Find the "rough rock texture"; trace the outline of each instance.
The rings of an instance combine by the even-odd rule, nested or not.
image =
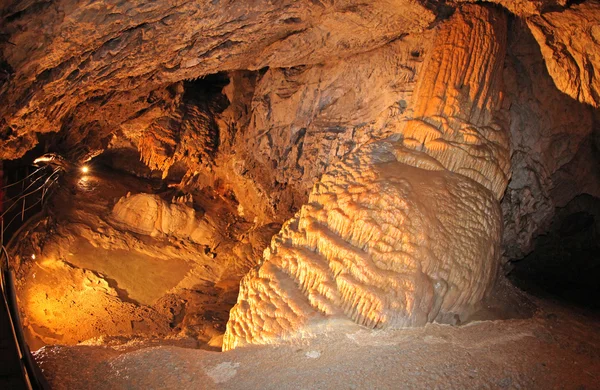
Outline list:
[[[155,338],[182,339],[196,347],[224,334],[229,311],[236,301],[240,280],[255,263],[280,225],[255,226],[239,217],[236,211],[237,204],[230,199],[199,191],[182,197],[174,190],[163,190],[156,196],[150,181],[111,171],[104,171],[93,165],[88,175],[81,176],[78,170],[67,172],[48,204],[49,213],[35,220],[14,239],[10,249],[17,277],[17,293],[28,342],[33,350],[48,344],[74,344],[93,338],[98,343],[135,338]]]
[[[170,168],[177,162],[185,158],[198,163],[210,164],[216,150],[215,139],[216,126],[211,121],[212,117],[200,110],[198,106],[185,105],[181,111],[177,110],[173,112],[173,117],[162,117],[153,122],[147,130],[143,132],[138,146],[142,160],[150,169],[163,171],[163,177],[167,176]],[[181,113],[184,117],[180,118]]]
[[[235,294],[237,280],[260,259],[258,247],[277,223],[293,217],[274,240],[261,267],[247,277],[225,341],[226,349],[247,342],[267,342],[294,332],[324,314],[338,315],[372,327],[422,324],[431,320],[458,321],[486,294],[496,272],[501,224],[497,205],[512,174],[502,208],[505,220],[504,247],[507,257],[521,257],[532,249],[532,238],[545,231],[554,209],[581,192],[600,193],[600,174],[595,167],[599,116],[583,103],[598,107],[597,55],[600,8],[598,1],[536,0],[445,1],[427,0],[239,1],[219,2],[149,1],[9,0],[0,4],[0,159],[17,159],[40,142],[39,150],[60,152],[73,161],[83,161],[108,149],[103,161],[147,178],[158,177],[175,192],[207,188],[215,200],[236,205],[224,215],[212,209],[212,222],[226,214],[226,222],[205,227],[196,210],[146,195],[123,199],[115,210],[116,219],[131,232],[97,232],[78,220],[73,231],[100,245],[149,250],[144,240],[165,239],[162,258],[179,251],[208,263],[206,284],[185,285],[184,300],[202,290],[204,298],[189,304],[184,323],[200,327],[206,317],[226,317],[222,303]],[[500,85],[506,37],[503,7],[524,20],[534,34],[524,33],[520,20],[513,25],[523,36],[512,38],[505,74],[508,86]],[[58,258],[49,263],[82,283],[88,275]],[[111,296],[118,291],[97,275],[90,294]],[[167,317],[184,309],[173,294],[163,301]],[[229,240],[216,263],[210,257],[224,234]],[[204,335],[218,335],[222,330],[209,329]],[[245,233],[229,234],[243,224]],[[501,108],[501,90],[509,97]],[[129,163],[139,158],[147,167]]]
[[[191,83],[177,83],[170,88],[174,93],[176,103],[169,112],[153,121],[149,126],[141,131],[135,128],[128,131],[128,138],[136,141],[140,155],[140,159],[151,169],[163,172],[163,178],[167,177],[172,167],[185,162],[187,171],[195,172],[208,169],[213,165],[220,141],[219,136],[219,128],[216,122],[216,117],[223,109],[227,105],[226,98],[219,92],[204,90]],[[220,89],[221,85],[217,84],[215,89]]]
[[[600,2],[594,1],[587,1],[580,4],[574,5],[567,9],[555,12],[550,12],[527,19],[527,23],[541,48],[542,54],[545,58],[548,70],[558,88],[573,98],[596,107],[600,107],[600,78],[598,74],[600,67],[600,15]]]
[[[505,257],[512,259],[519,258],[533,250],[533,239],[546,231],[557,207],[564,205],[576,195],[582,193],[598,194],[599,181],[594,172],[599,163],[592,152],[591,139],[594,123],[592,108],[571,98],[557,89],[548,73],[537,43],[523,22],[515,21],[510,31],[508,52],[504,74],[506,99],[505,107],[509,110],[510,125],[512,177],[502,201],[504,228],[503,244]]]
[[[288,221],[265,252],[262,264],[243,279],[237,305],[232,309],[223,343],[224,351],[249,343],[270,343],[307,332],[326,316],[346,316],[358,323],[373,328],[422,325],[429,321],[463,315],[482,299],[494,281],[498,264],[501,221],[498,203],[508,181],[508,141],[506,131],[495,123],[495,112],[501,105],[500,89],[505,46],[506,20],[502,14],[487,8],[465,6],[440,27],[419,82],[408,122],[393,117],[390,124],[397,133],[388,140],[366,145],[329,169],[313,189],[308,202],[292,220]]]
[[[167,202],[156,195],[141,193],[140,194],[123,196],[115,205],[112,212],[113,219],[128,230],[138,233],[151,236],[165,235],[183,239],[188,239],[194,242],[208,245],[213,248],[222,238],[207,222],[198,216],[195,209],[187,204],[192,202],[191,196],[187,198],[176,199],[171,203]]]
[[[567,0],[454,0],[458,2],[487,2],[499,4],[507,9],[514,14],[523,17],[528,17],[534,15],[538,15],[546,11],[551,10],[562,9],[570,2]]]
[[[117,348],[94,346],[49,346],[35,353],[36,357],[54,390],[88,389],[92,383],[95,389],[134,388],[187,389],[276,389],[301,387],[336,389],[340,388],[415,389],[449,388],[534,389],[594,389],[598,387],[598,373],[600,369],[600,337],[597,324],[590,317],[555,307],[544,307],[534,318],[502,321],[485,321],[458,327],[436,324],[418,328],[372,332],[356,327],[340,327],[317,339],[306,339],[293,345],[265,346],[218,353],[167,346],[143,345],[130,345]]]
[[[239,138],[237,150],[245,151],[244,166],[257,184],[265,190],[273,205],[272,214],[278,218],[289,218],[307,200],[309,191],[326,168],[366,143],[390,134],[392,130],[384,125],[388,119],[403,113],[410,99],[416,83],[416,76],[429,45],[429,33],[418,38],[405,37],[370,52],[317,65],[282,69],[270,69],[258,81],[250,107],[251,113],[248,127]],[[256,165],[263,167],[260,175],[256,175]],[[277,195],[289,193],[287,197]]]
[[[502,70],[506,46],[506,20],[502,13],[487,8],[483,9],[468,7],[468,12],[458,12],[440,30],[434,44],[434,50],[425,64],[426,68],[420,79],[416,99],[408,114],[409,120],[397,123],[403,146],[413,151],[400,159],[426,169],[444,169],[467,177],[486,187],[497,199],[501,199],[510,175],[510,162],[508,156],[508,136],[503,119],[497,115],[502,103]],[[415,156],[424,155],[423,160]]]
[[[521,260],[513,264],[513,269],[510,274],[511,279],[518,287],[537,295],[561,300],[571,305],[598,310],[600,306],[600,302],[596,298],[600,293],[600,286],[598,282],[600,275],[600,263],[597,258],[600,251],[600,198],[584,194],[576,197],[563,207],[557,209],[548,232],[536,239],[534,251]]]
[[[107,3],[64,0],[52,3],[37,1],[4,3],[0,11],[4,20],[2,31],[2,62],[3,74],[0,113],[3,143],[0,155],[3,159],[19,157],[36,143],[35,132],[59,131],[66,117],[75,115],[84,127],[103,120],[111,127],[136,118],[153,106],[162,103],[151,98],[152,91],[162,89],[180,80],[194,78],[221,70],[244,69],[259,69],[266,66],[285,67],[319,63],[334,56],[345,57],[379,47],[407,33],[422,31],[434,18],[433,13],[415,1],[333,2],[303,2],[233,1],[225,7],[219,2],[202,3],[175,1],[149,3],[142,1]],[[116,114],[122,106],[128,109],[122,115]]]
[[[443,23],[454,3],[442,8],[439,2],[390,1],[369,3],[349,2],[234,2],[228,5],[175,2],[84,3],[73,0],[50,2],[34,1],[7,1],[1,5],[0,134],[0,158],[15,158],[38,142],[32,132],[59,131],[58,136],[43,140],[48,148],[67,153],[73,160],[82,160],[109,148],[114,156],[126,153],[145,162],[163,176],[185,178],[186,188],[209,187],[235,196],[247,218],[261,224],[287,220],[307,201],[311,187],[328,167],[371,140],[384,137],[395,131],[387,119],[407,110],[422,61],[430,49],[432,23]],[[515,247],[514,256],[529,251],[531,238],[544,229],[552,205],[545,193],[556,186],[547,178],[572,155],[590,116],[563,98],[544,80],[544,93],[536,93],[541,103],[531,104],[536,120],[524,110],[517,116],[511,114],[511,122],[525,122],[515,144],[515,192],[510,193],[511,225],[505,240]],[[595,36],[598,2],[578,4],[561,0],[492,1],[525,19],[540,43],[553,79],[563,90],[588,102],[594,92]],[[183,81],[226,70],[230,83],[223,91],[231,104],[224,112],[214,99],[184,99],[191,87]],[[565,152],[556,159],[528,155],[565,124],[573,129]],[[555,179],[556,184],[573,176],[568,173],[593,170],[580,163]],[[565,190],[579,188],[567,180],[560,191],[563,205],[570,199]],[[536,72],[529,72],[533,80],[543,73],[536,62]],[[559,116],[556,106],[573,107]],[[536,126],[545,121],[561,126]],[[587,156],[592,144],[581,146]],[[152,176],[138,168],[139,175]],[[526,128],[540,135],[533,137]]]
[[[154,310],[121,299],[117,291],[106,278],[90,270],[78,268],[62,260],[48,258],[38,262],[26,273],[25,278],[34,280],[36,284],[32,288],[19,286],[19,296],[25,319],[24,324],[32,348],[36,349],[46,344],[75,344],[101,335],[124,336],[141,333],[154,334],[167,334],[170,330],[168,319]],[[41,344],[36,340],[44,340]]]

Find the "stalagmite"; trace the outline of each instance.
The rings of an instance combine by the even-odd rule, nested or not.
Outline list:
[[[507,184],[510,167],[507,132],[497,114],[501,104],[502,70],[505,47],[506,21],[503,14],[492,8],[465,5],[439,27],[432,49],[426,60],[406,120],[391,117],[388,124],[395,134],[384,140],[370,143],[331,167],[315,185],[307,202],[273,239],[260,264],[242,280],[237,305],[232,309],[222,349],[228,350],[247,344],[266,344],[303,335],[327,318],[346,317],[369,328],[414,326],[462,315],[480,302],[495,280],[500,252],[501,220],[499,201]]]

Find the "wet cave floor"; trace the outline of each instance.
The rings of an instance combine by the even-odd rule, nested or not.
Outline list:
[[[600,389],[600,317],[595,310],[570,309],[556,301],[536,298],[518,290],[502,280],[492,301],[460,326],[430,324],[423,328],[372,332],[341,319],[324,323],[318,337],[307,337],[289,345],[250,347],[223,353],[218,352],[230,308],[235,304],[240,279],[256,262],[279,225],[257,226],[238,214],[235,199],[212,192],[193,192],[193,206],[202,223],[202,240],[163,235],[143,235],[115,220],[112,210],[121,198],[141,193],[157,195],[169,202],[181,194],[161,184],[98,168],[86,175],[69,173],[52,199],[48,215],[32,220],[28,228],[20,233],[13,250],[19,257],[17,288],[26,336],[36,358],[53,389],[159,388],[164,389],[245,388],[551,388]]]

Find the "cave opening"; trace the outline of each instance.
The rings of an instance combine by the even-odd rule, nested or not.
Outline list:
[[[48,4],[11,0],[0,4],[0,207],[2,223],[0,341],[16,348],[17,371],[9,377],[28,387],[96,388],[285,388],[304,384],[310,388],[433,387],[484,388],[596,388],[600,366],[600,335],[597,331],[600,266],[600,82],[596,79],[600,46],[600,4],[594,0],[452,1],[234,2],[225,7],[220,2],[92,2],[61,0]],[[6,381],[0,366],[0,389]]]

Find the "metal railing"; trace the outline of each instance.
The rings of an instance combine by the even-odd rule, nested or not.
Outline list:
[[[3,300],[7,308],[8,318],[12,331],[13,337],[21,366],[22,375],[26,385],[32,390],[43,389],[50,389],[41,371],[35,362],[32,356],[29,348],[26,342],[20,318],[14,282],[14,276],[13,272],[10,268],[10,259],[6,249],[2,244],[0,255],[0,288]]]
[[[35,170],[24,178],[13,183],[4,186],[0,189],[6,193],[20,185],[21,189],[19,193],[12,197],[3,200],[3,204],[7,206],[0,215],[0,245],[5,245],[6,232],[15,227],[15,224],[24,223],[28,212],[38,206],[42,206],[48,194],[57,180],[62,169],[49,166],[44,166]]]
[[[26,341],[20,317],[14,280],[14,271],[10,261],[10,257],[5,245],[5,240],[16,233],[18,228],[22,228],[32,216],[30,212],[37,207],[42,211],[44,203],[48,196],[48,192],[52,190],[54,184],[57,180],[62,169],[57,167],[45,166],[35,170],[16,182],[3,186],[0,190],[17,194],[2,201],[7,206],[0,215],[0,292],[8,313],[8,317],[13,336],[14,344],[18,353],[24,382],[31,390],[48,389],[49,387],[39,368],[35,362]]]

